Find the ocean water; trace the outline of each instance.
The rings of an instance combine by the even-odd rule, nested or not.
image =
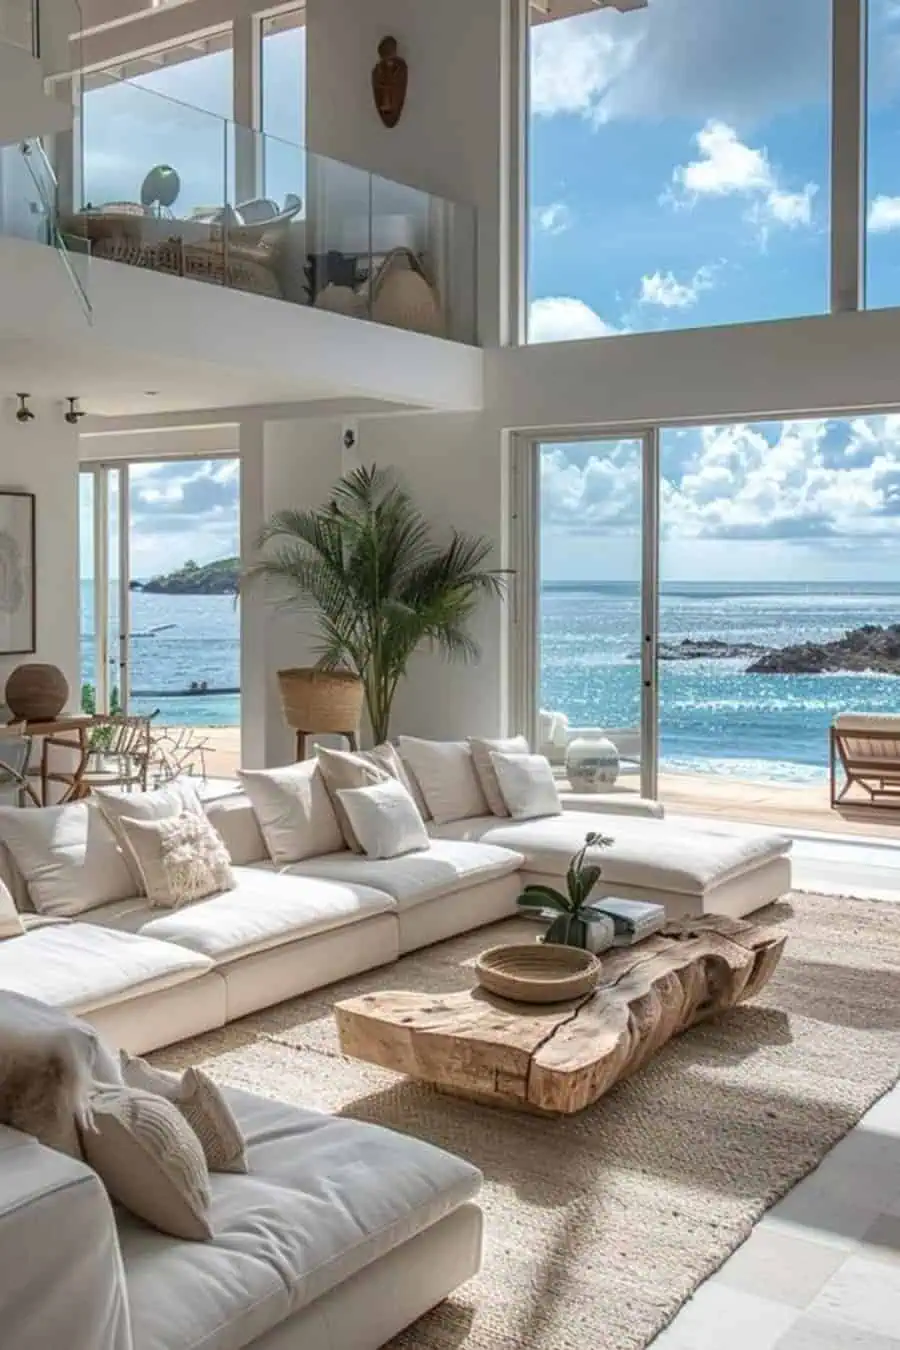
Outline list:
[[[807,782],[820,780],[827,770],[827,726],[840,711],[900,712],[900,677],[868,675],[747,675],[744,660],[661,662],[660,687],[661,768],[673,770],[722,773],[759,781]],[[565,712],[573,725],[638,726],[640,702],[640,605],[636,588],[625,583],[545,585],[541,599],[541,706]],[[239,687],[239,610],[232,597],[151,595],[132,593],[132,690],[132,710],[158,713],[161,724],[235,725],[241,717],[239,695],[186,694],[191,682],[206,682],[210,689]],[[900,584],[701,584],[664,584],[660,599],[660,639],[665,642],[711,637],[778,647],[794,642],[831,639],[860,624],[900,622]],[[91,584],[82,586],[82,679],[93,679],[94,644]]]
[[[136,591],[131,594],[131,687],[130,712],[146,714],[158,710],[158,722],[164,725],[237,725],[240,721],[240,695],[186,695],[190,684],[205,682],[210,689],[237,689],[239,685],[239,607],[232,596],[159,595]],[[81,583],[82,628],[81,668],[83,682],[94,682],[95,650],[92,582]],[[117,658],[118,592],[112,593],[110,607],[110,654]],[[113,665],[109,678],[114,682],[117,674]]]
[[[756,781],[820,782],[827,770],[829,723],[841,711],[900,712],[900,677],[872,675],[747,675],[745,660],[711,660],[660,663],[660,718],[662,769],[728,774]],[[541,600],[541,707],[563,710],[574,725],[638,726],[640,702],[640,605],[636,588],[626,584],[564,584],[545,586]],[[660,642],[710,637],[777,647],[803,641],[831,639],[865,623],[885,624],[900,621],[900,585],[815,583],[805,585],[675,583],[662,586],[660,598]]]

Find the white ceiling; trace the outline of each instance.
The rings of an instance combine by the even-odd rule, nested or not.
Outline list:
[[[37,397],[63,400],[69,396],[79,397],[81,407],[90,414],[105,417],[285,403],[319,400],[333,392],[319,386],[305,385],[296,376],[289,381],[242,370],[166,359],[157,355],[103,345],[86,337],[80,341],[0,335],[0,396],[25,392]],[[356,410],[361,400],[346,396],[341,402],[349,414]],[[374,400],[362,400],[368,406],[377,405]]]

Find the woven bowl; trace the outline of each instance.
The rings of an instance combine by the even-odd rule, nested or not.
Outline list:
[[[551,1003],[569,1000],[588,994],[596,985],[602,965],[594,955],[582,949],[558,944],[534,943],[493,947],[480,954],[475,963],[478,981],[482,987],[499,996],[514,1001],[532,1003]]]

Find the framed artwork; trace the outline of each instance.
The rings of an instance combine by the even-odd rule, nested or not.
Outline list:
[[[31,654],[36,650],[35,561],[35,494],[0,489],[0,654]]]

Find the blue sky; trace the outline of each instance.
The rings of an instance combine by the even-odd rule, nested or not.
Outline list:
[[[822,314],[828,306],[829,0],[653,0],[647,10],[624,14],[606,9],[533,29],[530,138],[530,299],[532,341]],[[843,422],[670,431],[664,436],[663,572],[672,579],[860,579],[896,577],[894,521],[900,472],[900,420],[874,417]],[[85,194],[92,201],[135,200],[147,168],[164,161],[179,167],[184,185],[176,209],[216,204],[222,199],[230,138],[220,119],[231,112],[231,55],[223,52],[142,77],[144,89],[108,87],[87,96]],[[544,456],[543,564],[548,578],[625,578],[637,574],[638,462],[633,445],[557,447]],[[868,150],[868,303],[900,305],[900,0],[871,0]],[[134,572],[139,576],[173,564],[180,520],[187,551],[202,561],[230,550],[224,491],[236,494],[236,480],[220,482],[215,467],[168,464],[136,484]],[[268,37],[264,52],[265,128],[289,143],[303,142],[303,29]],[[302,161],[285,143],[270,151],[270,192],[278,198],[301,185]]]
[[[828,306],[830,3],[822,0],[652,0],[647,9],[622,15],[610,9],[546,25],[533,31],[530,161],[530,340],[596,337],[615,332],[664,330],[824,313]],[[900,474],[900,420],[872,417],[847,421],[688,429],[663,433],[662,576],[682,580],[857,580],[899,578],[896,556],[897,479]],[[542,464],[543,575],[553,579],[637,579],[640,566],[639,450],[631,443],[547,447]],[[900,304],[900,2],[871,0],[867,200],[868,304]]]

